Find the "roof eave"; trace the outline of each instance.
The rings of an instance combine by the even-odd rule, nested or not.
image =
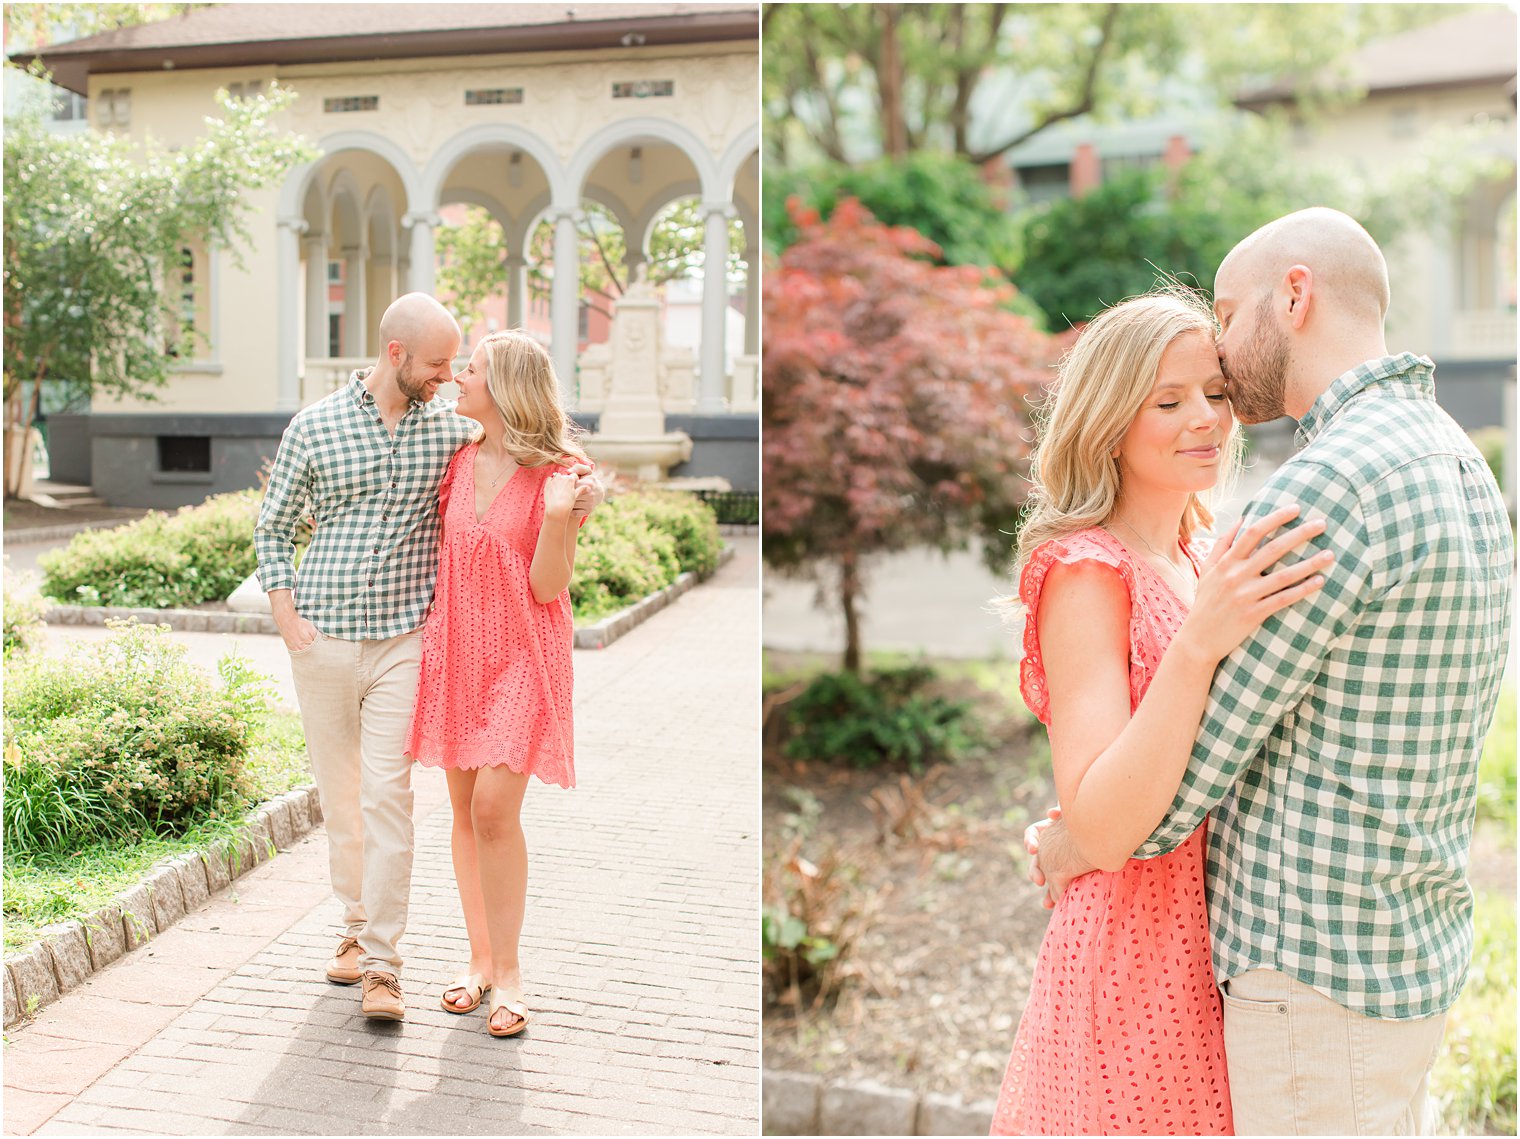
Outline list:
[[[77,93],[86,94],[90,75],[264,65],[280,65],[521,52],[618,48],[623,37],[632,34],[642,37],[638,47],[757,39],[759,17],[745,8],[731,12],[696,13],[658,17],[639,17],[522,27],[481,28],[278,40],[70,51],[67,44],[51,51],[14,53],[12,61],[26,67],[39,57],[51,73],[53,83]]]

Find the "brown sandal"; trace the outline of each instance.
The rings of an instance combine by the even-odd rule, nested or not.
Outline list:
[[[460,976],[445,989],[441,999],[441,1007],[448,1012],[461,1015],[474,1011],[479,1005],[485,992],[491,989],[491,985],[483,981],[483,977],[478,972]],[[448,998],[450,993],[461,990],[471,997],[471,1002],[466,1006],[459,1006],[451,1003]]]
[[[509,1037],[519,1034],[527,1028],[530,1020],[529,1013],[523,1001],[523,995],[519,989],[493,990],[490,997],[487,1029],[489,1034],[495,1037]],[[504,1029],[498,1029],[492,1020],[499,1009],[505,1009],[516,1016],[517,1020]]]

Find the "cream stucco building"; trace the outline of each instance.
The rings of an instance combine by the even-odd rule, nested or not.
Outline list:
[[[182,146],[199,134],[219,88],[250,95],[277,81],[298,95],[278,121],[316,145],[323,157],[290,172],[277,189],[252,195],[252,241],[240,269],[224,249],[188,248],[182,270],[182,311],[207,338],[196,359],[176,363],[169,386],[155,402],[97,400],[87,415],[52,417],[50,439],[55,479],[88,482],[112,502],[168,507],[253,481],[291,415],[376,355],[375,330],[386,303],[405,290],[434,291],[439,210],[455,202],[482,206],[500,222],[507,237],[507,324],[524,323],[528,235],[544,220],[554,226],[549,346],[577,417],[594,428],[599,408],[577,385],[580,311],[577,218],[587,201],[602,204],[616,217],[626,235],[628,280],[635,279],[656,214],[677,199],[697,198],[704,218],[704,263],[723,266],[730,253],[729,220],[742,223],[745,278],[735,297],[723,270],[701,276],[701,339],[668,394],[667,426],[693,437],[693,456],[673,474],[725,476],[736,488],[754,489],[758,480],[758,12],[752,4],[424,4],[226,4],[51,47],[40,53],[58,85],[86,96],[91,128]],[[744,312],[742,345],[727,344],[732,308]]]

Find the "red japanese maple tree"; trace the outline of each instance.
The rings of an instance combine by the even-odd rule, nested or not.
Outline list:
[[[974,534],[984,536],[989,564],[1007,565],[1017,515],[1027,490],[1027,456],[1032,439],[1027,398],[1037,395],[1065,341],[1051,338],[1003,307],[1013,287],[989,269],[936,264],[939,247],[911,229],[881,226],[856,200],[841,202],[827,222],[793,204],[793,216],[803,235],[766,275],[764,290],[763,511],[765,559],[776,570],[815,578],[836,593],[846,626],[845,669],[860,671],[859,603],[867,558],[920,545],[963,549]]]

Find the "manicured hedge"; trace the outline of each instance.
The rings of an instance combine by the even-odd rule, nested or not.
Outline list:
[[[722,542],[712,509],[691,495],[674,491],[635,490],[612,497],[589,517],[578,538],[575,571],[569,591],[577,620],[593,620],[622,608],[671,584],[681,572],[710,573],[716,566]]]
[[[212,497],[199,506],[185,508],[172,515],[153,513],[125,526],[79,534],[65,547],[41,558],[43,575],[42,593],[64,603],[135,608],[181,608],[224,599],[257,568],[252,538],[260,501],[259,491],[249,491]],[[571,595],[577,619],[590,620],[612,612],[668,585],[682,572],[711,573],[722,545],[713,509],[684,492],[637,489],[618,494],[596,510],[580,532]]]
[[[257,567],[252,537],[261,498],[256,490],[211,497],[198,506],[183,508],[172,515],[155,512],[125,526],[77,534],[64,548],[45,554],[38,562],[43,574],[41,593],[63,603],[134,608],[188,608],[204,602],[225,600]]]

